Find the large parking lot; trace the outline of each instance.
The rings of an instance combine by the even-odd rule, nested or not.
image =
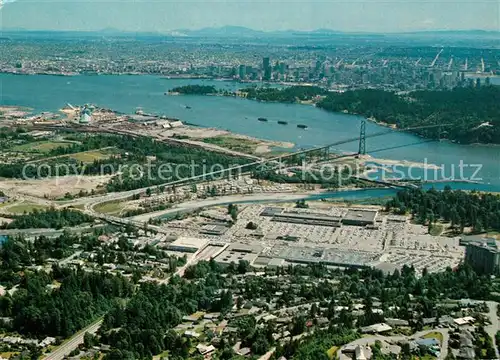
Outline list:
[[[219,235],[209,235],[201,232],[206,223],[215,223],[228,217],[226,207],[212,208],[196,216],[167,223],[166,227],[171,229],[177,235],[199,237],[219,243],[239,243],[251,245],[259,245],[264,249],[261,255],[271,258],[284,259],[290,262],[323,262],[329,264],[343,264],[355,266],[377,266],[390,269],[398,268],[404,265],[412,265],[418,270],[422,270],[426,267],[429,271],[437,271],[458,265],[464,255],[464,248],[459,245],[459,239],[440,236],[429,236],[427,227],[411,223],[409,219],[402,217],[395,217],[379,212],[371,225],[361,226],[340,224],[312,225],[294,219],[294,223],[282,218],[277,221],[273,214],[276,210],[280,214],[308,217],[316,217],[320,219],[340,219],[348,213],[349,207],[329,206],[319,206],[313,209],[299,209],[290,204],[286,205],[280,204],[271,208],[267,205],[249,204],[239,206],[238,222],[231,226],[226,221],[227,230]],[[211,258],[211,251],[203,252],[203,259]],[[250,221],[258,228],[248,229]],[[367,211],[375,211],[371,208]]]

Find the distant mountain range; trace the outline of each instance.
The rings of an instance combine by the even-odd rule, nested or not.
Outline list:
[[[317,37],[340,36],[399,36],[403,35],[410,36],[484,36],[500,36],[500,31],[476,30],[444,30],[418,31],[394,33],[360,32],[346,32],[329,29],[319,29],[308,31],[295,30],[267,31],[257,30],[240,26],[225,26],[221,27],[209,27],[195,30],[183,29],[161,32],[145,32],[125,31],[112,28],[108,28],[97,31],[61,31],[14,29],[2,29],[0,33],[16,33],[21,32],[25,33],[40,34],[58,33],[62,35],[68,35],[113,36],[149,36],[154,37],[158,36],[181,37],[204,38],[262,38],[285,37]]]
[[[226,26],[222,27],[203,28],[198,30],[179,29],[172,33],[182,34],[186,36],[205,37],[260,37],[279,36],[302,35],[326,35],[345,34],[343,32],[327,29],[319,29],[311,31],[286,30],[280,31],[269,31],[255,30],[250,28],[239,26]]]

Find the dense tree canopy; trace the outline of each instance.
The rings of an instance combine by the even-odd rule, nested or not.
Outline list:
[[[271,102],[275,102],[294,103],[300,101],[305,101],[310,100],[319,95],[327,94],[326,90],[316,86],[292,86],[290,87],[279,88],[271,87],[251,87],[239,90],[243,93],[246,93],[246,97],[249,99]]]
[[[419,189],[404,190],[398,193],[395,198],[389,201],[386,206],[388,210],[392,209],[400,213],[411,212],[415,217],[418,222],[423,223],[439,221],[451,222],[452,226],[456,227],[463,231],[464,227],[472,227],[474,231],[479,232],[487,230],[500,230],[500,196],[492,194],[472,192],[456,191],[452,191],[449,187],[442,191],[438,191],[433,189],[426,191]]]
[[[343,111],[361,115],[403,128],[440,124],[452,124],[443,128],[447,133],[438,134],[437,129],[428,129],[416,130],[416,132],[430,138],[443,137],[463,143],[500,143],[500,87],[494,86],[486,86],[478,88],[456,88],[452,90],[432,91],[418,91],[401,95],[387,91],[374,89],[349,91],[342,93],[330,93],[316,105],[326,110],[338,112]]]
[[[20,333],[35,336],[60,336],[67,337],[86,326],[97,317],[103,315],[110,307],[116,298],[124,298],[130,296],[132,292],[131,284],[123,277],[110,274],[88,272],[81,270],[72,270],[67,269],[58,269],[50,274],[31,272],[25,274],[19,288],[12,296],[8,295],[0,298],[0,317],[13,317],[12,328]],[[53,289],[48,288],[55,282],[60,283]]]
[[[182,86],[173,88],[171,91],[175,93],[177,93],[189,95],[204,95],[213,94],[217,93],[217,89],[213,86],[205,85],[185,85],[187,86]]]
[[[67,137],[73,141],[79,141],[70,146],[58,147],[49,153],[50,157],[54,156],[67,155],[95,149],[114,147],[108,157],[88,163],[78,161],[70,156],[53,158],[44,162],[42,167],[34,163],[26,167],[26,163],[21,161],[8,164],[0,164],[0,177],[13,178],[46,178],[52,176],[81,175],[100,175],[119,174],[111,179],[106,188],[109,192],[124,191],[152,186],[193,176],[202,174],[211,170],[221,170],[221,166],[225,168],[235,165],[247,163],[246,159],[208,151],[202,149],[168,144],[145,137],[135,137],[115,135],[89,134],[80,134]]]
[[[14,219],[11,223],[3,225],[3,228],[10,229],[49,228],[53,228],[58,229],[80,225],[86,223],[92,223],[94,219],[90,216],[79,211],[67,209],[58,210],[50,208],[44,211],[34,210],[33,212],[14,217]]]

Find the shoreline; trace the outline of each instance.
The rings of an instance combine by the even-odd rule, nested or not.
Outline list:
[[[364,165],[371,162],[375,164],[375,167],[384,166],[398,166],[400,165],[406,167],[416,167],[428,170],[428,169],[437,170],[442,169],[438,165],[430,163],[423,163],[405,160],[394,160],[381,158],[377,158],[370,155],[364,155],[359,159],[362,159]]]
[[[271,153],[277,149],[290,150],[295,148],[296,144],[292,142],[284,141],[277,141],[263,138],[259,138],[214,127],[206,127],[202,125],[185,122],[186,135],[192,138],[186,142],[195,142],[206,147],[209,150],[211,146],[216,146],[228,150],[232,149],[218,145],[203,143],[203,139],[222,137],[245,140],[252,142],[257,146],[253,153],[247,154],[261,156]],[[440,169],[436,164],[427,164],[405,160],[394,160],[374,157],[370,156],[363,163],[370,162],[370,161],[382,166],[392,166],[417,167],[425,169]],[[332,112],[325,110],[330,113],[346,114],[361,117],[380,126],[393,129],[397,131],[402,131],[394,126],[378,120],[372,117],[367,118],[359,114],[351,113],[346,111],[338,112]],[[23,106],[10,105],[0,106],[0,113],[3,109],[16,110],[21,108],[34,110]],[[189,132],[196,132],[196,130],[206,132],[214,132],[209,136],[194,136],[187,134]],[[480,146],[495,147],[500,146],[500,144],[457,144],[463,146]],[[57,111],[68,119],[68,109],[62,108]],[[297,105],[302,105],[317,106],[313,103],[307,104],[296,102]],[[179,127],[175,133],[180,134],[184,133]],[[108,110],[113,112],[117,116],[122,114],[113,110]],[[245,98],[245,99],[260,102],[259,100]],[[102,107],[95,105],[99,108]]]
[[[394,124],[390,124],[372,117],[367,117],[361,114],[345,111],[339,112],[348,115],[351,115],[361,117],[377,125],[387,128],[389,128],[395,131],[402,132],[414,135],[420,138],[437,141],[438,142],[446,142],[454,144],[461,146],[473,146],[494,147],[500,147],[500,144],[496,143],[460,143],[452,140],[446,139],[434,139],[425,137],[417,133],[407,130],[399,128]],[[330,112],[333,113],[338,113],[338,112]],[[331,111],[326,110],[325,111],[329,112]]]
[[[317,103],[312,100],[301,100],[293,102],[269,101],[262,100],[240,96],[235,93],[231,93],[229,94],[199,94],[199,96],[217,96],[243,99],[261,103],[293,105],[300,105],[311,106],[316,108],[333,114],[342,114],[360,117],[377,125],[400,132],[411,134],[424,139],[452,143],[463,146],[488,146],[495,147],[500,146],[500,144],[494,143],[460,143],[453,140],[445,139],[434,139],[420,135],[416,132],[399,128],[395,124],[391,124],[373,117],[368,117],[362,114],[346,111],[348,110],[336,111],[331,111],[317,106]],[[189,94],[180,94],[175,95],[182,96],[189,96]],[[290,85],[293,86],[300,86],[298,85]]]

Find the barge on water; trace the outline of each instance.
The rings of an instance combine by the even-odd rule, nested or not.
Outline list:
[[[263,122],[267,122],[268,120],[268,119],[263,117],[259,117],[258,120],[259,121]]]
[[[303,129],[307,129],[309,127],[307,125],[299,124],[298,123],[297,128]]]
[[[286,121],[278,121],[278,124],[282,125],[286,125],[289,123]]]

